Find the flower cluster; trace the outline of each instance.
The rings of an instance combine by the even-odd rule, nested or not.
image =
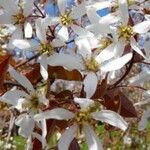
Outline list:
[[[0,52],[5,51],[5,57],[9,56],[2,65],[2,82],[3,86],[2,90],[0,89],[1,94],[0,101],[7,103],[11,110],[15,110],[17,114],[15,117],[15,125],[19,126],[18,133],[27,139],[27,149],[33,149],[38,139],[41,144],[41,149],[49,149],[48,137],[52,136],[53,132],[61,134],[56,146],[60,150],[68,150],[72,141],[75,140],[84,141],[78,137],[84,134],[89,150],[102,150],[103,146],[95,129],[101,125],[107,125],[116,127],[124,131],[129,127],[124,117],[136,117],[131,115],[126,116],[122,110],[127,101],[127,110],[132,108],[134,112],[136,105],[144,105],[150,102],[149,98],[143,101],[138,102],[133,106],[133,102],[124,99],[124,95],[121,88],[121,83],[129,73],[134,63],[145,63],[149,64],[150,56],[149,48],[150,46],[150,14],[145,12],[149,9],[150,1],[132,0],[117,0],[89,1],[91,0],[72,1],[71,4],[66,0],[56,0],[54,5],[48,1],[41,2],[34,0],[0,0],[0,25],[6,28],[8,34],[6,43],[1,43]],[[129,79],[129,85],[138,88],[149,80],[149,72],[147,70]],[[148,107],[139,123],[139,130],[146,128],[147,121],[150,116],[150,110]],[[52,4],[57,10],[57,14],[51,14],[45,7]],[[138,21],[132,15],[136,12],[143,17]],[[17,51],[21,51],[23,61],[17,55]],[[145,91],[144,96],[150,97],[149,91]],[[29,73],[22,73],[28,70],[25,68],[32,69]],[[30,54],[30,58],[26,59],[26,54]],[[64,86],[58,87],[61,81]],[[104,15],[100,13],[107,11]]]

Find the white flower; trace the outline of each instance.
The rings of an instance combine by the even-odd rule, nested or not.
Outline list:
[[[116,44],[121,42],[122,48],[120,49],[118,49],[118,54],[119,56],[123,54],[125,46],[128,44],[130,44],[131,48],[139,54],[145,58],[145,56],[141,50],[140,50],[139,46],[134,37],[137,34],[142,34],[148,32],[150,29],[150,21],[144,21],[133,26],[128,25],[129,18],[128,5],[127,0],[119,0],[118,2],[119,6],[119,10],[120,20],[121,21],[117,27],[111,26],[113,27],[110,27],[112,31],[114,38],[116,42]]]
[[[39,42],[36,42],[32,40],[15,39],[12,44],[16,47],[23,50],[29,50],[29,49],[33,51],[38,51],[42,54],[39,58],[38,56],[38,61],[40,64],[40,71],[42,76],[44,80],[47,80],[48,76],[47,67],[47,55],[50,55],[54,53],[55,51],[54,49],[57,47],[63,46],[64,44],[64,42],[63,42],[57,38],[56,38],[51,41],[47,40],[46,33],[47,28],[45,27],[43,22],[44,22],[45,19],[38,18],[35,22],[36,34],[36,35],[39,40]]]
[[[12,89],[14,90],[8,91],[1,97],[1,101],[5,102],[12,105],[16,108],[21,112],[27,112],[18,116],[15,122],[20,128],[19,129],[19,134],[27,138],[31,135],[32,135],[35,124],[34,116],[35,114],[40,112],[42,108],[41,106],[45,106],[48,105],[48,101],[45,96],[45,95],[41,93],[37,93],[36,91],[28,79],[24,76],[20,74],[10,66],[9,68],[9,72],[12,77],[17,80],[19,84],[27,90],[27,92],[25,92],[22,90]],[[42,135],[44,141],[45,136],[46,136],[44,132],[42,133],[45,135]],[[46,124],[44,120],[40,123],[42,124]],[[47,128],[42,128],[43,131],[47,130],[45,129]]]
[[[86,138],[88,144],[89,150],[101,150],[103,149],[98,137],[97,136],[94,132],[90,124],[94,120],[105,122],[109,124],[119,128],[123,130],[124,132],[127,128],[127,124],[120,115],[119,115],[115,112],[108,110],[97,111],[93,112],[94,105],[94,101],[89,99],[81,98],[74,98],[74,101],[79,105],[81,109],[75,113],[73,113],[67,110],[62,108],[58,108],[46,111],[42,113],[35,115],[35,120],[39,121],[44,119],[48,119],[67,120],[71,120],[73,121],[73,125],[68,128],[62,135],[58,143],[58,149],[61,150],[68,150],[69,146],[71,142],[77,135],[77,131],[78,131],[81,126],[85,134],[85,138]]]
[[[30,23],[28,22],[27,21],[27,17],[31,14],[34,0],[30,0],[30,4],[28,1],[29,0],[24,0],[22,4],[21,5],[18,1],[14,0],[5,0],[7,1],[0,0],[0,7],[1,5],[4,10],[4,13],[0,15],[0,24],[12,24],[16,26],[16,32],[21,32],[22,28],[24,28],[25,33],[25,37],[30,38],[32,37],[32,27]]]
[[[84,83],[84,89],[86,93],[90,93],[86,95],[87,98],[91,98],[91,96],[95,93],[96,87],[97,89],[98,79],[97,74],[99,71],[106,72],[117,70],[121,68],[132,59],[132,53],[129,53],[119,58],[113,59],[110,61],[106,62],[106,60],[110,58],[112,56],[107,57],[109,53],[110,54],[111,54],[110,49],[108,49],[104,52],[101,53],[96,56],[93,56],[88,40],[87,41],[84,37],[83,39],[81,38],[80,40],[76,41],[76,43],[78,46],[78,53],[81,54],[82,58],[81,57],[77,55],[61,54],[54,54],[49,57],[47,61],[49,65],[54,66],[61,66],[65,67],[70,70],[76,69],[80,71],[85,73],[87,75],[84,80],[83,85]]]
[[[69,36],[68,28],[71,28],[77,35],[84,36],[89,36],[93,35],[91,33],[87,31],[83,28],[82,27],[75,24],[74,21],[81,18],[86,12],[85,5],[86,7],[86,2],[82,2],[82,3],[76,6],[72,7],[68,9],[67,6],[67,0],[57,0],[57,4],[60,12],[59,17],[54,17],[56,18],[51,17],[47,17],[44,22],[45,26],[49,26],[58,24],[58,22],[61,26],[57,34],[55,35],[58,36],[62,41],[66,42],[67,40],[68,42]]]

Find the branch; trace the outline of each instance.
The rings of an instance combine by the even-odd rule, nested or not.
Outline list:
[[[36,58],[42,54],[40,53],[38,53],[36,54],[30,58],[18,64],[14,67],[16,69],[24,65],[30,61]]]
[[[123,79],[124,81],[124,79],[130,72],[133,65],[134,61],[135,52],[133,52],[133,56],[130,62],[129,66],[123,76],[111,86],[107,89],[112,89],[122,82]]]

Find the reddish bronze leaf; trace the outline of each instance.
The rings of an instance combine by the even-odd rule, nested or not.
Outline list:
[[[3,55],[5,56],[0,56],[0,74],[1,72],[0,79],[0,95],[2,95],[4,91],[4,86],[3,86],[7,71],[8,67],[8,66],[10,62],[11,55]]]
[[[94,99],[98,99],[104,96],[105,93],[107,89],[107,75],[106,78],[102,80],[101,84],[99,85],[98,86],[95,93],[92,97]]]
[[[77,139],[74,139],[71,143],[69,149],[70,150],[80,150],[80,147],[77,141]]]
[[[133,103],[119,90],[110,90],[112,91],[107,91],[107,95],[106,93],[104,97],[104,102],[102,102],[102,103],[106,108],[117,112],[124,117],[137,117],[137,113],[134,106],[133,107]]]
[[[36,64],[32,65],[32,66],[28,68],[23,70],[22,72],[23,74],[24,75],[29,79],[32,84],[36,84],[39,80],[41,77],[40,71],[40,67],[39,64]]]
[[[76,70],[69,71],[60,66],[54,66],[56,67],[49,66],[48,69],[49,74],[49,78],[56,79],[70,80],[77,81],[82,81],[82,76],[80,72]]]

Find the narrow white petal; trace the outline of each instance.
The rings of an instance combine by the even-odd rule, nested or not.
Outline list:
[[[91,127],[88,125],[84,125],[83,128],[85,135],[86,140],[89,148],[89,150],[103,150],[103,148],[99,138],[98,137]]]
[[[91,52],[92,54],[91,49],[91,47],[89,41],[88,43],[88,39],[84,38],[80,38],[82,39],[76,39],[76,41],[75,42],[78,47],[78,53],[81,54],[84,59],[89,58],[91,58]]]
[[[140,49],[137,43],[134,38],[131,38],[130,41],[131,48],[139,54],[145,58],[145,56],[141,50]]]
[[[64,41],[68,41],[69,37],[68,28],[66,26],[62,26],[60,30],[58,31],[57,36],[59,38],[63,40]]]
[[[115,57],[121,57],[123,55],[125,46],[126,46],[126,44],[124,40],[119,40],[119,42],[117,42],[114,48],[114,53]]]
[[[59,140],[58,145],[58,150],[68,150],[71,143],[76,136],[77,134],[77,125],[71,125],[73,126],[69,127],[69,129],[68,129],[64,132]]]
[[[27,38],[31,38],[32,36],[32,25],[29,23],[25,23],[24,30],[26,39]]]
[[[149,61],[150,59],[150,40],[146,41],[145,41],[144,45],[144,49],[146,54],[146,57]]]
[[[65,11],[67,4],[67,0],[57,0],[57,3],[59,10],[61,14],[65,13]]]
[[[65,42],[57,38],[55,38],[51,43],[53,47],[61,47],[65,45]]]
[[[98,2],[94,2],[92,5],[92,7],[95,7],[97,11],[98,10],[99,10],[110,7],[112,6],[112,2],[110,1],[102,1]]]
[[[121,19],[122,23],[126,25],[127,25],[129,19],[128,6],[127,0],[118,0],[119,8],[119,12]]]
[[[1,97],[1,101],[5,102],[6,103],[10,104],[14,106],[17,106],[19,103],[19,99],[22,97],[28,97],[28,94],[23,91],[19,90],[10,90],[12,91],[8,91]]]
[[[78,36],[87,38],[88,37],[93,37],[93,34],[84,28],[81,27],[77,25],[72,24],[71,27],[75,34],[79,35]]]
[[[83,70],[84,68],[83,69],[84,65],[83,67],[83,61],[81,57],[76,55],[65,54],[59,53],[61,54],[56,53],[54,54],[47,58],[49,59],[47,61],[49,65],[54,66],[61,66],[65,67],[70,70],[76,69],[79,70]]]
[[[55,108],[57,109],[48,110],[44,112],[42,112],[34,116],[35,120],[51,119],[63,120],[67,120],[73,118],[74,117],[74,113],[71,112],[65,109],[61,108]]]
[[[31,83],[26,77],[19,73],[12,67],[10,65],[9,70],[9,72],[12,77],[24,87],[30,92],[34,92],[34,89]]]
[[[20,49],[30,49],[32,47],[31,43],[32,45],[31,41],[20,39],[15,39],[17,40],[13,40],[12,43],[14,46]]]
[[[81,18],[85,13],[86,15],[86,9],[85,8],[86,4],[87,3],[83,2],[82,3],[78,5],[73,7],[72,10],[71,15],[73,19],[77,19]]]
[[[46,144],[45,141],[46,143],[45,138],[46,140],[47,130],[46,120],[44,118],[41,122],[42,130],[42,140],[41,138],[42,142],[41,140],[43,149]]]
[[[98,63],[100,63],[110,59],[113,57],[114,57],[114,52],[113,52],[115,45],[116,44],[112,44],[110,45],[104,49],[103,49],[101,53],[100,51],[100,54],[95,57],[97,58],[95,58]]]
[[[74,98],[75,103],[79,104],[80,108],[86,108],[93,105],[94,103],[94,101],[90,99],[84,98]]]
[[[133,31],[140,34],[145,33],[147,33],[150,29],[150,20],[148,21],[144,21],[138,24],[137,24],[133,27]]]
[[[132,57],[133,54],[131,53],[129,53],[119,58],[113,60],[101,66],[100,70],[101,68],[101,70],[106,72],[111,71],[117,70],[123,68],[121,67],[125,67],[123,66],[130,61]]]
[[[46,43],[47,39],[46,41],[46,30],[44,25],[43,27],[43,20],[39,18],[39,19],[36,20],[35,23],[36,35],[42,43]]]
[[[47,80],[48,79],[48,75],[47,68],[48,68],[47,61],[47,55],[43,55],[38,58],[38,62],[40,63],[40,72],[44,80]]]
[[[11,39],[22,39],[23,38],[23,34],[22,30],[18,25],[17,27],[13,33]]]
[[[97,11],[95,7],[90,7],[92,6],[88,7],[87,8],[87,13],[88,19],[89,19],[91,23],[98,23],[99,22],[101,18],[97,13],[96,11]]]
[[[12,23],[11,19],[11,15],[7,13],[0,15],[0,24],[11,24]]]
[[[57,25],[55,24],[59,23],[59,17],[54,17],[46,16],[43,20],[43,24],[45,27],[46,29],[48,26]]]
[[[33,2],[34,4],[34,0],[30,0],[30,2],[26,0],[24,2],[23,8],[23,12],[25,17],[29,16],[32,12],[32,9],[34,5]]]
[[[94,119],[97,120],[107,123],[111,125],[119,128],[123,130],[124,131],[127,129],[128,125],[127,123],[120,115],[113,111],[109,110],[103,110],[99,112],[95,112],[91,114]]]
[[[32,118],[28,115],[27,115],[22,119],[22,123],[21,126],[19,128],[19,135],[20,135],[26,138],[30,136],[32,134],[35,124],[33,118]]]
[[[98,81],[96,74],[93,72],[89,72],[91,73],[88,73],[83,82],[84,88],[84,92],[85,90],[86,96],[87,98],[91,98],[95,92],[97,87]]]
[[[150,109],[149,109],[145,111],[140,121],[138,126],[138,130],[143,131],[146,127],[148,123],[148,119],[150,116]]]

